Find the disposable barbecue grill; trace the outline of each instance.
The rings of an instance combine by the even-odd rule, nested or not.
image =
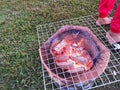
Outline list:
[[[106,48],[104,44],[101,43],[101,42],[92,31],[92,30],[87,27],[79,25],[57,25],[62,23],[61,22],[59,23],[47,24],[43,25],[43,26],[38,26],[37,29],[39,30],[40,28],[44,30],[42,31],[47,33],[48,36],[49,34],[48,32],[50,32],[52,36],[44,37],[42,43],[39,42],[39,47],[40,45],[39,51],[41,59],[41,61],[43,65],[43,75],[44,85],[44,89],[47,90],[47,87],[45,86],[50,86],[52,90],[59,90],[57,89],[64,90],[74,90],[89,89],[94,88],[99,86],[104,85],[105,82],[101,79],[102,74],[105,74],[105,75],[109,81],[109,77],[104,73],[104,71],[107,67],[110,57],[110,53],[109,49]],[[55,26],[60,26],[53,34],[49,29],[53,28]],[[45,36],[45,33],[42,33],[38,31],[38,41],[40,38],[40,36],[39,34],[43,34],[41,36]],[[98,79],[102,80],[102,84],[101,83],[97,85],[97,79]],[[48,83],[46,83],[46,79],[51,77],[51,81]],[[80,20],[78,19],[73,19],[73,21]],[[50,28],[45,29],[47,28],[43,27],[45,28],[42,27],[45,26]],[[44,75],[48,72],[47,76]],[[62,21],[65,22],[67,21]]]

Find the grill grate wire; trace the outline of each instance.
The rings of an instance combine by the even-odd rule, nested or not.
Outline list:
[[[108,65],[102,75],[100,75],[96,80],[92,80],[94,81],[94,84],[90,89],[96,88],[117,82],[119,82],[120,80],[120,56],[118,52],[116,52],[108,42],[105,37],[106,33],[106,30],[101,26],[96,26],[95,21],[97,20],[91,15],[87,16],[83,16],[78,18],[76,18],[65,20],[60,21],[56,22],[49,23],[41,25],[39,25],[35,28],[37,28],[37,32],[38,38],[39,47],[50,37],[60,28],[62,27],[60,26],[67,25],[78,25],[85,26],[91,29],[92,31],[103,44],[110,49],[111,53],[110,59]],[[50,78],[48,74],[46,69],[45,69],[42,64],[42,71],[44,86],[44,90],[57,90],[63,88],[61,87],[59,88],[55,87],[53,80]],[[73,81],[72,85],[75,86],[75,84]],[[89,85],[90,86],[91,86],[89,82],[88,81]],[[82,89],[85,89],[83,86]],[[52,64],[51,62],[48,63]],[[69,85],[66,86],[69,87]],[[48,60],[50,59],[49,57]]]

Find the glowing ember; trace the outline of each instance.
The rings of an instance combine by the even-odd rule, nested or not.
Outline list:
[[[57,40],[53,43],[52,48],[52,52],[51,50],[52,55],[56,58],[54,59],[56,63],[56,64],[65,70],[69,71],[67,72],[82,71],[86,71],[90,69],[92,67],[93,63],[93,62],[89,54],[86,50],[84,44],[85,39],[83,39],[83,38],[76,41],[76,40],[71,37],[73,36],[68,35],[70,36],[67,36],[63,39],[65,40]]]

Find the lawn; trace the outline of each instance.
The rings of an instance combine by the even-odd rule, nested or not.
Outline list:
[[[39,59],[37,35],[36,27],[37,25],[67,19],[83,16],[88,15],[92,15],[97,18],[97,8],[99,1],[100,0],[49,0],[1,0],[0,3],[0,90],[43,90],[43,85],[40,59]],[[109,85],[103,88],[111,87],[115,88],[115,86],[113,85]],[[119,85],[118,88],[120,88]]]

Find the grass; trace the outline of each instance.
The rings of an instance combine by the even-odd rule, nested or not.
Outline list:
[[[43,90],[43,86],[41,65],[39,58],[38,47],[37,35],[36,30],[36,26],[39,24],[43,24],[45,23],[57,21],[65,19],[73,18],[81,16],[90,15],[97,17],[97,6],[99,2],[98,0],[66,0],[17,0],[1,0],[0,3],[0,90]]]

